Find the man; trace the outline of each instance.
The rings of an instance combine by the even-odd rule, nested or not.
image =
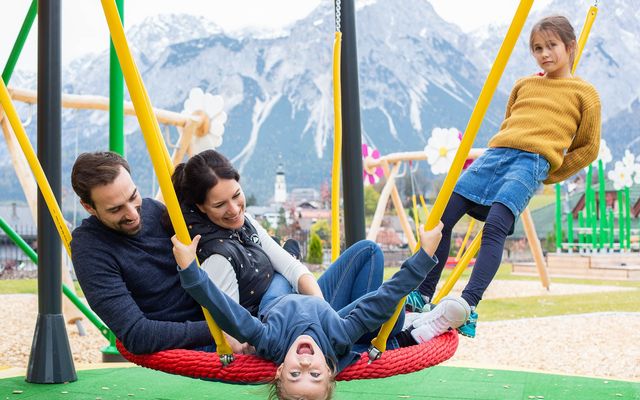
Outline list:
[[[80,284],[90,306],[112,330],[130,352],[140,354],[149,353],[172,348],[193,348],[211,345],[213,340],[200,307],[181,287],[175,260],[172,252],[171,233],[167,231],[161,222],[166,207],[152,199],[142,199],[131,177],[129,165],[125,159],[113,152],[82,153],[73,166],[71,177],[73,189],[80,198],[80,202],[91,216],[85,219],[79,227],[73,231],[71,244],[73,265]]]

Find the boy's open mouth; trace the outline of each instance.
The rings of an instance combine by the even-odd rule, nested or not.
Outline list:
[[[298,345],[296,353],[302,355],[304,354],[313,355],[314,353],[312,346],[308,343],[302,343]]]

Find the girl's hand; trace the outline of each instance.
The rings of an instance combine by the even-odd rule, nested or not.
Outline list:
[[[421,248],[432,258],[441,240],[442,236],[443,222],[439,221],[438,225],[429,231],[425,231],[423,225],[420,226],[420,230]]]
[[[179,241],[175,234],[171,239],[173,245],[173,253],[175,258],[178,265],[182,270],[187,269],[196,257],[196,252],[197,246],[201,237],[200,235],[196,235],[192,241],[190,245],[186,245]]]

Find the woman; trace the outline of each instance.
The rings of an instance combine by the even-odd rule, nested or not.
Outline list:
[[[239,174],[226,157],[214,150],[205,150],[176,167],[172,179],[191,236],[202,235],[196,252],[201,265],[216,286],[256,316],[261,306],[276,297],[290,293],[306,294],[326,299],[336,309],[341,309],[357,297],[354,293],[367,293],[379,287],[383,278],[383,254],[375,243],[368,241],[358,242],[345,251],[317,282],[306,266],[277,244],[261,226],[249,215],[245,213],[245,197],[239,182]]]

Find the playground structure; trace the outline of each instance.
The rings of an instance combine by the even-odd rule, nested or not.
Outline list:
[[[640,280],[640,229],[638,215],[634,224],[632,212],[632,194],[638,195],[633,185],[640,182],[640,164],[635,163],[635,156],[627,151],[622,161],[615,162],[615,168],[606,175],[606,164],[611,162],[611,155],[603,139],[599,159],[587,168],[584,193],[580,196],[573,195],[574,201],[570,201],[568,192],[563,200],[563,185],[555,184],[555,243],[556,251],[547,255],[547,266],[551,275],[606,279]],[[530,266],[526,263],[514,264],[514,271],[520,273],[531,273]],[[597,184],[593,184],[593,171],[597,168]]]
[[[184,231],[180,225],[180,217],[175,214],[175,195],[171,190],[167,190],[168,185],[167,180],[171,170],[171,166],[168,162],[169,157],[166,148],[162,149],[161,135],[159,135],[158,121],[160,121],[160,111],[155,111],[151,110],[150,102],[141,81],[139,73],[136,68],[127,47],[127,43],[121,28],[119,19],[114,5],[107,1],[102,2],[109,23],[111,32],[118,55],[122,64],[132,98],[134,104],[130,105],[125,105],[125,110],[129,107],[129,112],[134,113],[139,117],[145,139],[150,150],[156,172],[159,176],[160,184],[164,198],[167,202],[169,209],[174,211],[171,215],[172,222],[177,225],[178,237],[187,244],[190,240],[187,233],[186,238]],[[483,115],[486,110],[486,105],[482,111],[482,105],[477,113],[475,109],[472,119],[466,132],[470,138],[465,143],[463,147],[461,144],[460,156],[456,155],[455,167],[452,167],[451,178],[447,177],[441,196],[439,195],[426,223],[427,227],[432,227],[442,213],[445,204],[452,191],[453,185],[462,168],[463,161],[467,158],[465,152],[469,153],[476,132]],[[183,142],[183,136],[187,135],[187,131],[192,130],[185,128],[191,120],[193,132],[197,131],[198,129],[203,130],[204,118],[197,116],[182,116],[184,123],[184,131],[181,136],[179,149],[183,149],[183,153],[178,157],[174,152],[174,158],[181,159],[188,150],[184,150],[184,144],[189,142],[186,138]],[[480,97],[479,103],[487,104],[491,96],[490,92],[495,89],[501,72],[500,67],[504,68],[504,64],[508,58],[508,54],[502,58],[503,66],[497,61],[498,67],[494,73],[493,68],[490,76],[492,85],[486,95],[484,89]],[[221,368],[226,368],[225,365],[229,363],[237,363],[232,365],[238,366],[240,359],[233,361],[229,352],[225,353],[225,342],[223,338],[219,341],[217,336],[216,341],[220,350],[221,358]],[[522,2],[516,16],[522,23],[532,3]],[[388,181],[393,181],[393,170],[397,175],[397,163],[387,173]],[[479,235],[471,244],[468,253],[472,255],[472,249],[476,249],[479,244]],[[517,28],[510,29],[510,33],[507,36],[514,40],[514,34],[517,39]],[[389,185],[388,193],[385,197],[393,196],[394,189],[393,185]],[[14,90],[11,95],[6,97],[13,97],[15,101],[20,94]],[[384,359],[373,365],[385,368]],[[379,354],[374,353],[370,353],[372,362],[378,358]],[[384,346],[375,345],[380,353],[385,351]],[[104,110],[105,99],[100,99],[100,105]],[[213,331],[215,336],[216,327],[214,322],[211,321]],[[6,107],[6,98],[3,97],[3,107]],[[9,118],[13,123],[16,118]],[[355,379],[362,377],[356,374]],[[391,370],[391,376],[396,370]],[[62,101],[64,105],[65,100],[63,97]],[[187,359],[187,363],[193,360]],[[406,236],[413,237],[413,234]],[[356,176],[360,173],[356,171]],[[163,362],[168,361],[163,358]],[[191,372],[195,369],[193,369],[187,372]],[[338,221],[337,217],[334,221]],[[347,221],[346,225],[350,225]],[[533,230],[534,235],[536,230]],[[217,376],[212,379],[217,379]],[[386,354],[392,354],[391,352]]]

